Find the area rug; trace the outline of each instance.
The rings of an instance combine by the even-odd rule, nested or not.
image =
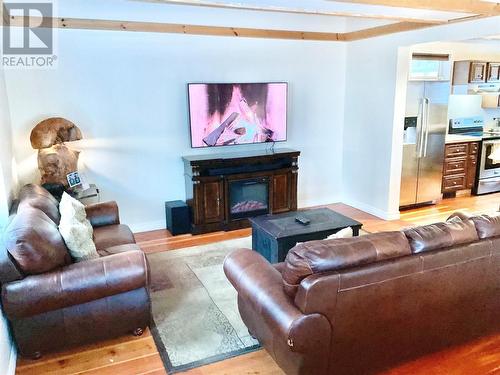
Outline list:
[[[152,333],[161,356],[169,374],[179,372],[260,349],[258,342],[250,336],[240,317],[237,306],[237,292],[225,277],[222,266],[226,255],[238,248],[251,248],[251,237],[222,242],[147,255],[151,270],[151,293],[153,318]]]

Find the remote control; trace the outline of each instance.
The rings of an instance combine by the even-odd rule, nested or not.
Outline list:
[[[299,215],[295,217],[295,219],[296,221],[303,225],[309,225],[310,223],[310,219],[302,215]]]

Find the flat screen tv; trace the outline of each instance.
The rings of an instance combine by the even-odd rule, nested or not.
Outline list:
[[[287,83],[239,83],[205,84],[194,83],[188,85],[191,140],[191,147],[196,148],[270,142],[286,141],[287,135]]]

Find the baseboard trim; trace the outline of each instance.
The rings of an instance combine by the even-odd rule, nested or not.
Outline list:
[[[396,220],[400,219],[400,215],[399,211],[395,212],[391,212],[383,210],[365,203],[352,199],[343,199],[342,203],[346,204],[370,214],[385,220]]]
[[[299,200],[298,205],[298,209],[306,209],[314,207],[331,205],[333,201],[334,202],[339,202],[340,198],[341,197],[335,196],[330,199],[326,200],[317,200],[311,199],[303,200]]]
[[[396,220],[400,218],[399,212],[388,212],[358,201],[350,199],[342,199],[341,202],[361,210],[385,220]],[[143,223],[129,224],[129,226],[134,233],[144,232],[162,229],[166,229],[166,224],[164,220],[158,220]],[[310,200],[301,200],[299,203],[299,209],[327,205],[339,200],[337,199],[331,199],[327,202]]]
[[[159,221],[143,222],[145,223],[129,224],[129,226],[133,233],[145,232],[150,231],[162,229],[166,229],[166,222],[163,220],[157,220]]]

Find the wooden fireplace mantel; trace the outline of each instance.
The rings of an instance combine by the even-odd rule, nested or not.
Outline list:
[[[185,156],[183,157],[186,189],[186,199],[191,211],[191,223],[192,233],[196,234],[224,230],[233,230],[250,226],[248,219],[232,219],[230,214],[229,199],[229,186],[231,182],[261,178],[269,183],[269,195],[268,199],[269,213],[279,213],[297,210],[297,193],[298,159],[300,151],[282,148],[271,151],[247,151]]]

